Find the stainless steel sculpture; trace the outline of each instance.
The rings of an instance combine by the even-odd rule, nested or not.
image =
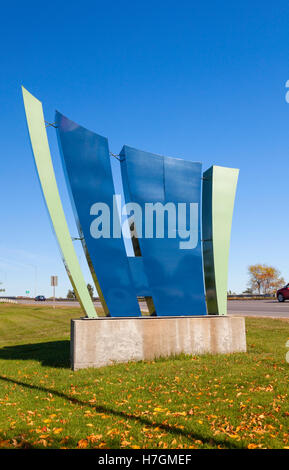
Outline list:
[[[127,257],[121,226],[121,209],[117,204],[110,163],[108,140],[86,129],[56,111],[55,125],[64,169],[80,237],[105,314],[116,317],[142,316],[137,299],[140,295],[146,299],[150,314],[162,316],[226,315],[228,257],[232,216],[238,175],[238,170],[214,166],[202,175],[202,163],[161,156],[124,146],[119,156],[126,204],[135,256]],[[46,203],[71,281],[87,317],[97,317],[86,287],[71,240],[59,196],[49,150],[41,103],[23,88],[23,95],[30,137],[38,174]]]

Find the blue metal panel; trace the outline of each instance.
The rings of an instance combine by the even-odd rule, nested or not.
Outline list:
[[[141,256],[137,256],[133,257],[133,256],[128,258],[129,262],[130,269],[132,276],[135,288],[136,291],[138,296],[151,297],[151,290],[150,290],[148,281],[144,270],[143,262],[143,258]]]
[[[201,164],[168,157],[163,157],[124,146],[121,153],[122,160],[121,167],[126,200],[140,205],[144,215],[146,203],[160,203],[165,204],[169,202],[178,203],[198,203],[197,243],[193,249],[181,249],[179,244],[182,240],[177,232],[175,238],[168,238],[168,225],[165,225],[164,238],[156,238],[154,233],[154,238],[144,238],[145,230],[144,216],[142,223],[142,238],[138,238],[143,260],[144,270],[146,274],[157,314],[161,316],[200,315],[206,315],[201,245],[200,218],[201,172]],[[187,227],[189,224],[189,210],[187,210]]]
[[[100,294],[105,308],[107,307],[111,316],[141,316],[139,308],[122,237],[118,238],[112,238],[113,216],[113,203],[114,187],[111,170],[108,143],[107,139],[92,132],[71,121],[56,111],[56,122],[59,145],[61,151],[64,170],[66,175],[72,203],[79,231],[83,244],[93,276]],[[92,238],[90,229],[92,222],[96,216],[91,215],[91,208],[96,202],[106,203],[110,210],[110,238]]]

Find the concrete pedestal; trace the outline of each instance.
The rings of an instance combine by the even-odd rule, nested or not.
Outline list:
[[[157,317],[81,319],[71,320],[71,365],[73,370],[90,367],[100,367],[119,362],[146,360],[152,360],[158,357],[168,357],[182,353],[195,355],[204,353],[221,354],[237,352],[246,352],[246,344],[245,321],[244,317],[208,316],[204,317]]]

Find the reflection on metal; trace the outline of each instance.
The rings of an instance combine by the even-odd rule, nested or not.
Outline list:
[[[109,227],[113,227],[113,197],[115,193],[110,162],[108,143],[107,139],[92,132],[71,121],[60,113],[56,112],[56,121],[58,139],[64,168],[79,232],[92,274],[105,311],[112,316],[140,316],[141,312],[137,300],[137,294],[134,286],[122,236],[120,231],[119,237],[105,236],[96,239],[91,236],[92,213],[91,209],[97,201],[106,204],[109,209]]]
[[[177,232],[174,238],[168,237],[168,223],[164,227],[165,233],[163,238],[149,238],[144,236],[145,232],[144,219],[142,229],[142,237],[138,237],[143,263],[143,268],[148,282],[157,316],[206,315],[206,308],[204,290],[200,225],[201,164],[183,160],[156,155],[124,146],[120,154],[123,160],[121,164],[123,185],[126,201],[136,203],[140,205],[144,214],[146,203],[175,203],[196,204],[198,208],[197,219],[194,229],[196,230],[196,244],[190,249],[180,249],[181,238]],[[186,219],[186,226],[190,226],[189,219],[190,214],[187,210]],[[154,233],[156,228],[154,223]]]
[[[75,291],[77,297],[86,315],[91,318],[97,317],[96,312],[83,277],[70,235],[59,194],[50,153],[48,141],[46,132],[42,106],[41,102],[39,101],[25,89],[22,88],[24,103],[26,114],[29,133],[33,152],[37,170],[42,190],[46,204],[60,248],[65,266],[72,285]]]
[[[223,315],[227,315],[227,290],[228,266],[230,239],[233,210],[239,170],[225,167],[213,166],[204,173],[203,190],[202,225],[203,235],[203,255],[207,306],[209,314]]]
[[[137,286],[140,280],[145,278],[145,283],[147,287],[147,293],[141,293],[141,291],[136,288],[138,297],[139,296],[144,296],[144,300],[146,303],[149,315],[156,315],[156,311],[154,303],[152,298],[151,293],[148,287],[148,282],[145,275],[141,256],[142,256],[138,238],[135,225],[135,222],[132,222],[129,227],[135,258],[129,258],[129,261],[134,260],[139,260],[141,261],[130,262],[130,268],[134,279],[134,283],[135,287]],[[137,274],[133,271],[133,267],[141,264],[141,270]],[[119,160],[122,161],[124,160]]]

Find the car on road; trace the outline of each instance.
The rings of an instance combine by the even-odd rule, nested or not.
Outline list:
[[[45,296],[41,295],[35,297],[35,301],[46,301],[46,300]]]
[[[278,290],[277,291],[277,298],[279,302],[283,302],[288,299],[289,299],[289,284],[288,284],[282,288]]]

